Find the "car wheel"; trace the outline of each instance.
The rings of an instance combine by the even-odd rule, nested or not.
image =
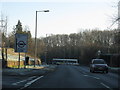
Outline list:
[[[106,70],[106,73],[108,73],[108,70]]]
[[[92,72],[91,68],[90,71],[91,72]]]
[[[90,69],[90,72],[93,73],[93,70]]]
[[[94,73],[93,69],[92,71],[91,69],[91,73]]]
[[[105,71],[102,71],[102,73],[105,73]]]

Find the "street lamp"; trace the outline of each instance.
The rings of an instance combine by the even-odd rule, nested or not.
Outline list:
[[[36,11],[36,15],[35,26],[35,51],[34,64],[34,68],[35,66],[36,58],[37,54],[36,56],[37,52],[37,12],[49,12],[49,10],[43,10],[41,11]]]

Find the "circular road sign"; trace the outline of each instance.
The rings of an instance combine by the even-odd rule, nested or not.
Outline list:
[[[19,41],[18,43],[18,47],[22,48],[26,45],[24,41]]]

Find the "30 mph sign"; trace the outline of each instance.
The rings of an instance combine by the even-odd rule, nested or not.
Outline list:
[[[15,52],[27,52],[27,48],[28,40],[28,35],[26,34],[15,34],[15,43],[16,41],[15,46]]]

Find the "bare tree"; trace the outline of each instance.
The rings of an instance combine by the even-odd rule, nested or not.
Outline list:
[[[1,41],[1,47],[2,61],[2,67],[7,67],[7,38],[6,40],[7,36],[7,16],[6,19],[3,19],[3,15],[1,15],[1,18],[0,23],[1,21],[0,26],[1,38],[2,38]]]

